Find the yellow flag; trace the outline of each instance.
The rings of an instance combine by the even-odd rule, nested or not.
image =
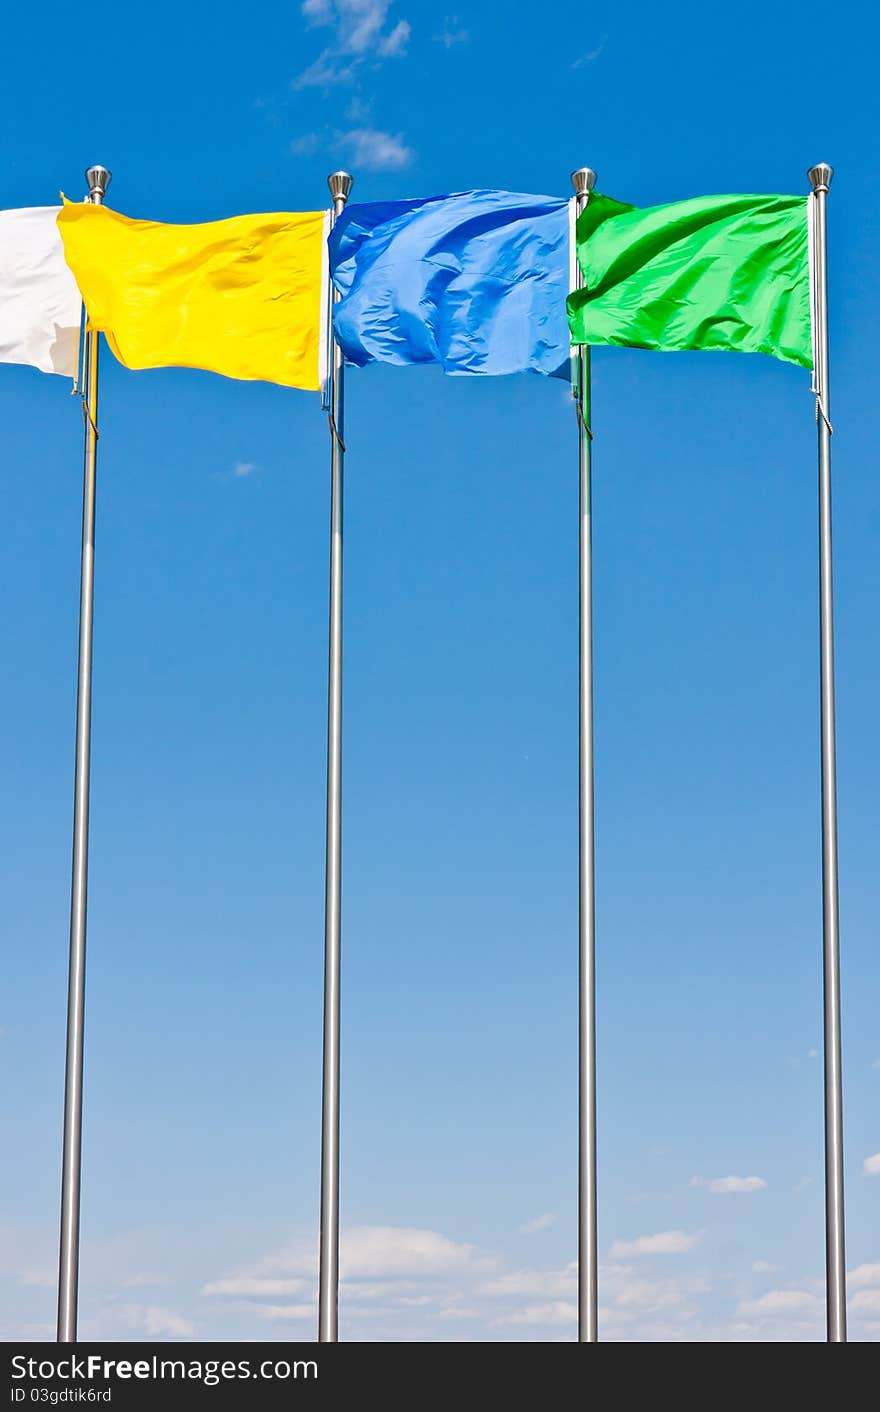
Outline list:
[[[308,390],[321,388],[326,294],[326,218],[323,212],[247,215],[199,225],[173,225],[129,219],[106,207],[65,202],[58,218],[66,258],[82,293],[91,329],[103,331],[118,360],[133,369],[167,366],[196,367],[240,379],[259,379]]]

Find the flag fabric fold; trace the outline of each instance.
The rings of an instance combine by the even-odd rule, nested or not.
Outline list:
[[[744,195],[702,197],[640,210],[594,195],[577,222],[577,253],[586,286],[569,294],[568,309],[572,341],[577,344],[614,344],[661,350],[734,350],[765,353],[810,369],[813,365],[807,197]]]
[[[82,303],[75,279],[67,265],[57,224],[59,206],[24,208],[0,211],[0,362],[26,364],[44,372],[76,377]]]
[[[569,377],[570,343],[565,315],[565,298],[570,286],[568,201],[489,189],[431,198],[349,205],[337,220],[329,240],[331,277],[341,298],[334,307],[334,329],[347,361],[358,366],[380,361],[397,365],[437,364],[451,374],[504,374],[525,371]]]
[[[324,212],[245,215],[199,225],[180,226],[130,219],[104,206],[65,204],[58,218],[66,258],[80,287],[88,313],[89,328],[103,331],[115,355],[125,366],[136,369],[170,366],[198,367],[237,379],[259,379],[308,390],[321,388],[326,294],[324,278],[326,217]]]

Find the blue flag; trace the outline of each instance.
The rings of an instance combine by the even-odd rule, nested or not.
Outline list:
[[[505,374],[528,370],[568,378],[570,367],[570,337],[565,309],[570,280],[568,201],[558,199],[487,190],[415,200],[353,204],[337,220],[329,241],[331,276],[342,297],[334,309],[335,333],[348,362],[361,366],[377,361],[400,365],[436,363],[452,374]]]

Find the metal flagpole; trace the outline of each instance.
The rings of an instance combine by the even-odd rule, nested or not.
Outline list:
[[[578,1341],[598,1342],[597,1158],[596,1150],[595,877],[593,734],[591,477],[590,348],[582,344],[578,353],[576,400],[579,430],[579,945],[579,1034]],[[572,173],[577,216],[585,209],[597,174],[586,166]],[[576,287],[583,288],[583,276],[577,264]]]
[[[826,1208],[826,1312],[827,1342],[847,1342],[843,1157],[837,816],[831,499],[831,441],[827,307],[826,200],[834,169],[824,162],[811,168],[807,174],[813,191],[811,217],[811,278],[813,297],[815,383],[818,433],[821,706],[822,891],[823,903],[825,1200]]]
[[[57,1342],[75,1343],[77,1331],[85,981],[93,624],[98,375],[98,333],[89,331],[85,336],[85,431],[79,649],[75,759],[75,782],[63,1146],[57,1335]],[[92,166],[84,173],[89,186],[88,201],[100,206],[112,174],[102,166]]]
[[[333,338],[330,423],[331,439],[331,511],[327,795],[325,902],[325,944],[321,1179],[319,1258],[319,1342],[338,1342],[340,1068],[341,871],[342,636],[344,405],[344,369],[342,351]],[[328,177],[335,219],[343,212],[353,181],[351,175],[339,170]]]

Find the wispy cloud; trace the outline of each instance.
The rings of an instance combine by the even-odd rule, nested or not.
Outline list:
[[[764,1260],[758,1259],[753,1262],[752,1267],[752,1271],[759,1274],[777,1273],[780,1267]]]
[[[291,82],[294,90],[315,87],[325,89],[350,83],[358,72],[359,64],[357,60],[343,60],[332,48],[327,48]]]
[[[337,135],[337,143],[349,154],[352,164],[363,169],[376,171],[385,170],[392,171],[401,170],[410,165],[415,155],[412,149],[406,145],[402,134],[394,134],[370,127],[359,127]]]
[[[502,1256],[430,1227],[378,1225],[343,1229],[341,1303],[350,1339],[372,1342],[458,1340],[572,1341],[576,1331],[577,1264],[512,1268]],[[214,1236],[193,1243],[179,1231],[126,1234],[89,1253],[89,1267],[98,1274],[92,1327],[96,1338],[202,1339],[307,1338],[314,1319],[317,1294],[317,1233],[302,1229],[292,1238],[235,1269],[216,1265],[218,1244]],[[637,1255],[661,1258],[605,1259],[600,1265],[601,1321],[605,1340],[632,1342],[788,1341],[821,1336],[822,1286],[819,1278],[776,1286],[769,1261],[756,1261],[732,1300],[728,1279],[710,1280],[707,1268],[717,1266],[719,1248],[708,1232],[664,1231],[617,1245]],[[11,1301],[6,1323],[0,1305],[0,1335],[8,1339],[51,1337],[51,1329],[38,1327],[24,1301],[32,1298],[20,1283],[25,1271],[51,1267],[51,1243],[0,1230],[0,1276],[5,1275]],[[858,1265],[849,1272],[852,1312],[864,1334],[880,1319],[880,1263]],[[156,1269],[173,1284],[176,1294],[132,1298],[130,1286]],[[686,1259],[674,1258],[699,1243],[707,1246]]]
[[[411,26],[405,19],[399,21],[389,33],[379,42],[378,53],[383,57],[397,57],[405,53],[408,42],[411,35]]]
[[[583,54],[572,62],[571,68],[575,70],[579,69],[597,60],[603,54],[607,41],[607,34],[601,40],[597,46]]]
[[[328,88],[353,81],[367,62],[376,64],[386,59],[399,57],[405,54],[412,28],[405,17],[387,24],[393,0],[305,0],[300,9],[309,27],[332,29],[334,37],[313,62],[292,81],[295,89],[314,87]]]
[[[550,1228],[558,1221],[558,1213],[544,1213],[522,1223],[517,1229],[519,1234],[528,1235],[535,1234]]]
[[[340,1243],[340,1269],[342,1280],[370,1280],[438,1274],[468,1266],[476,1257],[475,1248],[469,1244],[455,1241],[431,1229],[390,1226],[360,1226],[344,1228]],[[314,1242],[296,1243],[263,1260],[258,1267],[240,1272],[244,1276],[298,1277],[303,1275],[314,1276],[317,1272],[317,1254]]]
[[[694,1248],[702,1239],[703,1232],[688,1233],[681,1230],[672,1230],[651,1235],[642,1236],[629,1241],[615,1241],[611,1248],[611,1258],[616,1259],[684,1253]]]
[[[195,1334],[195,1328],[191,1321],[172,1310],[156,1306],[148,1306],[144,1312],[143,1319],[143,1326],[146,1333],[155,1336],[167,1334],[173,1337],[192,1339]]]
[[[880,1264],[875,1263],[871,1264],[863,1264],[856,1267],[847,1274],[847,1283],[850,1290],[858,1290],[876,1286],[880,1288]]]
[[[353,1228],[345,1233],[341,1245],[341,1274],[344,1279],[406,1274],[435,1274],[468,1265],[474,1254],[474,1247],[468,1244],[456,1242],[432,1230],[400,1227],[365,1227]]]
[[[255,473],[260,467],[255,463],[244,461],[239,461],[233,466],[232,471],[233,476],[237,478],[242,478],[247,477]]]
[[[658,1278],[646,1276],[642,1267],[610,1262],[600,1267],[600,1283],[603,1305],[600,1317],[606,1329],[626,1330],[634,1340],[648,1327],[644,1322],[659,1312],[673,1313],[679,1330],[699,1313],[699,1298],[711,1289],[703,1277],[690,1274],[663,1275]],[[477,1285],[473,1295],[478,1311],[494,1327],[518,1326],[539,1328],[546,1326],[572,1324],[576,1321],[577,1263],[573,1262],[560,1270],[527,1269],[502,1273]],[[502,1304],[501,1312],[492,1317],[480,1302],[486,1299]],[[667,1342],[676,1336],[668,1326],[661,1336]]]
[[[758,1176],[740,1176],[732,1175],[713,1179],[707,1181],[699,1177],[695,1177],[690,1180],[689,1186],[693,1188],[705,1188],[711,1193],[717,1195],[725,1195],[757,1192],[766,1189],[767,1185],[766,1180]]]
[[[207,1296],[258,1297],[276,1297],[296,1294],[308,1287],[303,1279],[286,1279],[241,1275],[207,1283],[203,1286],[202,1293]]]
[[[540,1296],[551,1298],[576,1294],[577,1286],[577,1263],[573,1262],[561,1270],[544,1270],[530,1269],[507,1272],[484,1282],[478,1288],[477,1293],[491,1297]]]
[[[289,144],[290,155],[307,157],[315,154],[320,148],[325,139],[319,132],[309,132],[292,139]]]
[[[367,1283],[355,1280],[344,1280],[341,1285],[341,1295],[345,1302],[352,1301],[362,1304],[393,1300],[400,1304],[415,1305],[430,1301],[430,1296],[413,1292],[419,1289],[418,1283],[411,1278],[398,1277]]]
[[[739,1306],[739,1311],[744,1314],[770,1316],[798,1315],[815,1313],[822,1303],[815,1295],[803,1290],[793,1290],[777,1289],[768,1292],[756,1299],[742,1301]]]
[[[175,1310],[156,1305],[147,1306],[125,1304],[114,1306],[114,1317],[125,1327],[142,1331],[149,1336],[156,1338],[166,1338],[194,1339],[197,1331],[193,1322]]]
[[[301,7],[303,16],[308,24],[315,27],[332,27],[336,32],[336,42],[340,48],[352,53],[363,53],[381,42],[386,19],[393,0],[304,0]]]
[[[578,1312],[575,1303],[562,1301],[534,1304],[498,1317],[493,1322],[495,1326],[535,1325],[539,1326],[570,1325],[576,1321]]]
[[[805,1175],[799,1179],[797,1183],[793,1186],[792,1190],[794,1194],[799,1194],[813,1184],[813,1178]]]
[[[350,121],[367,126],[370,120],[372,108],[371,102],[358,95],[353,95],[345,108],[345,115]]]
[[[47,1266],[42,1268],[34,1267],[23,1270],[19,1275],[19,1282],[24,1286],[50,1288],[55,1286],[57,1278],[57,1271],[53,1267]]]
[[[863,1175],[872,1176],[880,1175],[880,1151],[874,1154],[865,1158],[863,1162]]]
[[[406,145],[403,134],[394,134],[369,126],[360,126],[344,131],[330,131],[306,133],[292,140],[289,145],[290,155],[308,157],[323,149],[328,153],[328,160],[336,160],[342,152],[353,167],[373,171],[399,171],[410,165],[415,155],[412,149]],[[351,104],[355,111],[348,116],[361,115],[361,107]]]
[[[315,1307],[313,1303],[304,1303],[300,1304],[280,1305],[273,1304],[260,1306],[257,1311],[260,1317],[270,1321],[285,1321],[289,1320],[300,1321],[314,1318],[315,1312]]]
[[[469,31],[460,24],[458,15],[444,17],[442,29],[436,34],[432,36],[433,42],[441,44],[448,50],[456,46],[469,43],[470,39]]]

